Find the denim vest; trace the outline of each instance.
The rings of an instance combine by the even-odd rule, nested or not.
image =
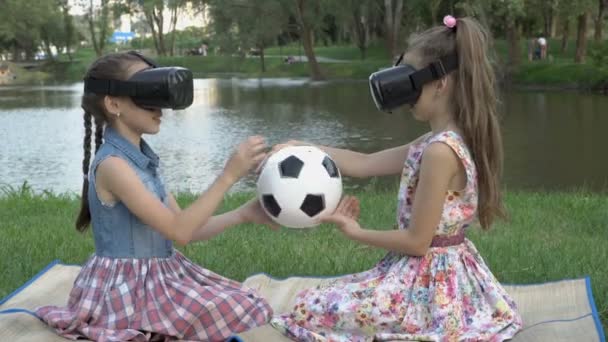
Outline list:
[[[168,257],[172,255],[173,251],[172,241],[167,239],[154,229],[140,221],[121,201],[110,205],[102,203],[97,194],[95,184],[95,172],[98,166],[102,161],[111,156],[120,158],[126,161],[136,173],[147,189],[168,207],[168,198],[165,188],[158,171],[159,165],[159,158],[142,138],[140,149],[123,137],[114,129],[108,126],[104,133],[104,141],[96,154],[90,169],[88,195],[96,252],[97,256],[116,258],[133,258]]]

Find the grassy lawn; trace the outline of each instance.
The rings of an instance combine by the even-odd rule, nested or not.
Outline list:
[[[511,192],[505,197],[511,217],[510,222],[498,223],[489,233],[473,228],[467,233],[499,280],[506,283],[534,283],[591,275],[594,296],[605,330],[608,326],[608,263],[608,196],[583,192],[551,193]],[[195,243],[182,249],[186,256],[205,267],[239,281],[254,273],[264,272],[280,278],[292,275],[335,275],[361,271],[370,268],[385,252],[355,244],[342,236],[337,229],[327,226],[306,230],[283,229],[276,233],[259,226],[244,225],[230,230],[210,241]],[[90,232],[82,234],[76,232],[73,223],[79,204],[74,195],[34,194],[26,190],[6,190],[0,197],[0,243],[3,247],[0,251],[0,298],[10,293],[54,259],[59,259],[65,263],[82,264],[94,250],[93,242]],[[394,192],[369,189],[357,191],[362,203],[362,225],[379,229],[389,229],[393,225],[396,200]],[[250,194],[236,194],[227,197],[222,210],[234,208],[249,198]],[[178,200],[183,207],[195,199],[193,195],[179,195]]]
[[[525,85],[590,89],[608,79],[608,67],[598,68],[589,61],[583,64],[574,64],[575,40],[570,40],[565,51],[561,52],[561,39],[550,39],[548,52],[550,59],[543,61],[527,61],[527,40],[520,40],[522,64],[512,72],[511,78],[516,84]],[[174,65],[186,67],[192,70],[196,77],[223,77],[235,75],[246,77],[310,77],[308,63],[285,64],[281,56],[294,56],[305,55],[302,47],[296,44],[282,47],[272,47],[265,50],[266,58],[266,71],[262,73],[260,59],[256,57],[243,58],[232,56],[210,55],[205,57],[193,56],[157,57],[158,62],[162,65]],[[340,63],[331,61],[320,63],[323,74],[329,79],[367,79],[372,72],[391,65],[384,44],[374,43],[368,48],[365,60],[361,59],[360,50],[355,45],[315,46],[315,56],[340,60]],[[95,52],[90,48],[80,48],[73,56],[73,61],[69,62],[66,56],[61,56],[56,62],[46,65],[43,70],[53,75],[52,80],[63,81],[74,81],[82,79],[87,67],[95,58]],[[499,63],[504,63],[507,57],[507,44],[505,40],[499,39],[494,43]]]

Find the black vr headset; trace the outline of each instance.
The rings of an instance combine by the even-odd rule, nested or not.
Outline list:
[[[132,77],[125,81],[120,80],[98,79],[89,77],[84,80],[84,89],[85,93],[91,93],[115,96],[129,96],[137,106],[146,109],[164,108],[177,109],[184,109],[191,105],[193,101],[193,77],[191,71],[187,69],[179,67],[160,67],[152,60],[134,51],[127,53],[137,56],[151,67],[135,73]]]
[[[401,54],[399,58],[393,67],[376,72],[370,75],[369,82],[371,94],[377,108],[382,111],[389,112],[405,104],[414,105],[420,96],[424,84],[442,78],[452,71],[458,69],[458,56],[455,54],[444,56],[422,69],[417,70],[412,66],[408,64],[399,65],[403,58],[404,54]]]

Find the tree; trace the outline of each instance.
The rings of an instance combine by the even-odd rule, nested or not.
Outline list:
[[[49,36],[54,35],[58,35],[56,26],[52,28],[53,32],[46,32],[43,28],[49,21],[54,20],[53,15],[57,15],[54,0],[40,0],[33,4],[29,1],[13,0],[4,0],[2,3],[2,11],[0,11],[0,42],[2,42],[2,49],[11,51],[14,60],[20,60],[23,54],[26,59],[32,59],[38,50],[41,42],[41,33]]]
[[[518,25],[518,21],[524,16],[525,11],[524,0],[499,0],[497,4],[497,9],[504,19],[506,32],[506,37],[508,45],[508,65],[514,67],[520,64],[522,55],[520,41],[520,37]]]
[[[591,15],[589,11],[585,11],[577,16],[577,31],[576,50],[574,59],[575,63],[583,63],[585,62],[587,46],[587,28],[589,19]]]
[[[314,39],[315,31],[319,26],[322,19],[322,7],[324,4],[324,0],[280,0],[285,13],[289,16],[293,16],[296,20],[299,34],[308,62],[312,80],[323,80],[324,76],[317,61],[314,50]]]
[[[61,12],[63,20],[64,40],[63,44],[66,50],[69,60],[72,61],[71,48],[73,42],[74,36],[74,30],[75,32],[73,18],[69,13],[70,7],[67,0],[58,0],[59,5],[61,9]]]
[[[573,3],[565,1],[560,1],[557,8],[558,14],[562,23],[562,33],[560,49],[563,54],[567,49],[570,32],[574,18],[572,13],[575,11],[575,7]]]
[[[176,28],[177,21],[179,10],[186,4],[186,0],[169,0],[170,18],[170,31],[171,33],[169,45],[169,53],[172,57],[174,55]]]
[[[239,46],[246,49],[251,47],[255,47],[260,58],[261,71],[266,72],[265,59],[265,48],[274,43],[281,30],[286,24],[286,16],[283,15],[283,10],[279,1],[275,0],[209,0],[210,12],[214,19],[213,24],[216,35],[221,36],[223,40],[234,43],[236,41]]]
[[[381,11],[381,7],[377,0],[346,0],[341,2],[329,1],[325,2],[325,11],[335,17],[337,22],[347,27],[352,27],[352,39],[361,52],[361,59],[365,59],[367,49],[371,40],[372,30],[374,24]]]
[[[64,26],[61,21],[55,19],[63,15],[60,12],[60,8],[54,5],[57,3],[49,1],[49,5],[47,9],[48,13],[43,19],[39,28],[41,41],[48,59],[53,59],[51,47],[54,46],[58,48],[64,45],[65,37]]]
[[[608,6],[608,0],[598,0],[599,3],[597,16],[595,20],[595,29],[594,40],[599,43],[602,39],[602,35],[604,20],[605,13],[606,9]]]
[[[572,9],[572,13],[577,16],[577,29],[576,50],[574,59],[575,63],[584,63],[586,58],[587,50],[587,40],[588,24],[591,17],[591,10],[593,6],[594,0],[582,0],[575,2],[571,3]]]
[[[571,18],[567,15],[563,21],[562,34],[562,38],[561,42],[560,47],[561,52],[563,53],[567,50],[568,40],[570,32],[570,26]]]
[[[78,5],[85,9],[86,9],[85,19],[88,25],[91,42],[98,57],[102,55],[107,41],[110,34],[109,21],[110,7],[109,0],[100,0],[100,5],[96,7],[93,0],[85,1],[87,0],[80,0]]]
[[[457,2],[454,6],[454,9],[466,16],[469,16],[477,18],[481,24],[490,29],[495,21],[499,22],[501,27],[504,27],[505,15],[505,0],[466,0]]]
[[[403,0],[384,0],[384,13],[385,31],[385,35],[387,50],[388,54],[391,59],[398,53],[398,48],[399,32],[400,34],[403,6]]]
[[[176,25],[179,12],[189,1],[183,0],[126,0],[127,8],[131,14],[142,14],[146,23],[150,29],[157,54],[163,56],[174,54],[175,37]],[[165,36],[166,26],[165,9],[169,11],[168,25],[169,37]],[[190,1],[194,6],[202,6],[205,2],[200,1]]]
[[[370,17],[371,17],[375,7],[373,1],[362,1],[350,0],[353,26],[356,45],[359,49],[361,54],[361,59],[366,59],[366,52],[369,45],[370,37]]]

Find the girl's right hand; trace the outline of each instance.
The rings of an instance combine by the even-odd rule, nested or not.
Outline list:
[[[286,147],[293,146],[312,146],[312,144],[296,140],[290,140],[288,141],[280,144],[274,145],[268,155],[270,156],[271,155]]]
[[[266,144],[263,137],[259,136],[252,136],[239,144],[226,164],[224,168],[224,175],[228,177],[231,182],[235,183],[249,172],[253,168],[257,167],[260,162],[266,158],[266,152],[265,154]]]

